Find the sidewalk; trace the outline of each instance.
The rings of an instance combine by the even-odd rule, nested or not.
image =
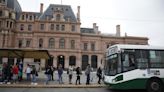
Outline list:
[[[14,84],[0,84],[0,88],[8,87],[11,88],[16,88],[14,87],[19,88],[45,88],[43,87],[48,88],[92,88],[101,87],[105,87],[103,83],[103,81],[101,84],[97,84],[98,79],[96,75],[96,72],[92,72],[91,75],[91,81],[90,85],[86,85],[85,82],[86,84],[86,77],[84,73],[85,72],[82,72],[81,79],[81,85],[75,85],[76,78],[76,74],[75,72],[73,73],[72,84],[69,84],[67,72],[66,74],[66,71],[64,71],[63,76],[63,80],[64,84],[59,84],[58,79],[58,75],[56,70],[54,73],[54,81],[50,81],[48,85],[45,85],[45,81],[46,75],[45,77],[44,71],[42,71],[38,73],[39,76],[37,78],[37,84],[39,85],[31,85],[31,81],[26,81],[25,78],[26,80],[25,76],[26,77],[24,73],[23,78],[24,80],[18,83]]]

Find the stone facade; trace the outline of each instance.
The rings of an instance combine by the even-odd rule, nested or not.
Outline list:
[[[116,25],[116,34],[102,34],[99,30],[97,25],[93,22],[93,28],[81,28],[80,13],[80,6],[77,7],[77,13],[76,18],[71,6],[67,5],[62,5],[50,4],[48,8],[43,13],[43,4],[40,5],[40,12],[28,12],[22,11],[17,0],[0,0],[0,48],[13,48],[20,49],[24,48],[41,49],[48,50],[52,57],[50,60],[39,59],[28,59],[23,62],[31,61],[32,62],[39,62],[42,68],[47,64],[54,65],[56,68],[58,64],[62,64],[64,68],[68,68],[69,65],[78,66],[82,67],[83,70],[89,62],[93,68],[102,67],[104,63],[104,56],[106,48],[114,44],[139,44],[143,45],[148,44],[148,37],[142,37],[126,36],[128,35],[123,36],[119,35],[121,34],[120,25]],[[15,61],[17,59],[12,59]],[[3,58],[1,61],[5,59]]]

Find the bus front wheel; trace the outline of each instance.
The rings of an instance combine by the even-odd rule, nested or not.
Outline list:
[[[162,92],[163,90],[163,85],[161,81],[158,79],[154,78],[149,80],[148,80],[146,88],[148,92]]]

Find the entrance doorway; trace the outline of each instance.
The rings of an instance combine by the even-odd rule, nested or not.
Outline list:
[[[82,55],[82,71],[83,69],[84,71],[89,63],[88,62],[89,58],[88,60],[88,55]]]
[[[65,61],[65,57],[63,55],[59,55],[57,61],[57,67],[58,67],[60,63],[62,66],[64,70],[65,66],[64,68]]]
[[[91,67],[93,68],[97,68],[97,56],[96,55],[92,55],[91,58]]]

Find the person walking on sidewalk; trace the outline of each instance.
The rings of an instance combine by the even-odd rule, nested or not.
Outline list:
[[[70,66],[67,71],[67,73],[69,77],[69,84],[72,84],[72,80],[73,72],[73,68],[74,67]]]
[[[29,80],[31,79],[31,69],[29,64],[27,64],[27,68],[25,70],[26,75],[26,79]]]
[[[58,74],[59,80],[59,84],[63,84],[62,76],[63,72],[63,69],[61,64],[59,64],[58,69]]]
[[[46,79],[46,83],[45,84],[47,85],[51,78],[51,68],[48,64],[45,71]]]
[[[92,71],[92,69],[89,63],[85,71],[85,74],[87,78],[86,81],[86,85],[89,85],[90,83],[90,74]]]
[[[36,69],[34,65],[32,68],[31,75],[32,73],[32,80],[31,85],[37,85],[36,80],[37,75],[38,77],[38,71],[37,73]]]
[[[80,76],[82,73],[80,67],[77,67],[76,70],[77,79],[76,80],[76,86],[78,81],[80,85],[81,84],[80,81]]]
[[[19,72],[18,67],[17,65],[14,65],[12,69],[13,77],[13,83],[15,84],[18,78],[18,70]]]
[[[102,74],[102,70],[100,66],[97,70],[98,83],[99,84],[101,84]]]
[[[54,81],[54,74],[55,68],[53,66],[49,66],[51,67],[51,80]]]

